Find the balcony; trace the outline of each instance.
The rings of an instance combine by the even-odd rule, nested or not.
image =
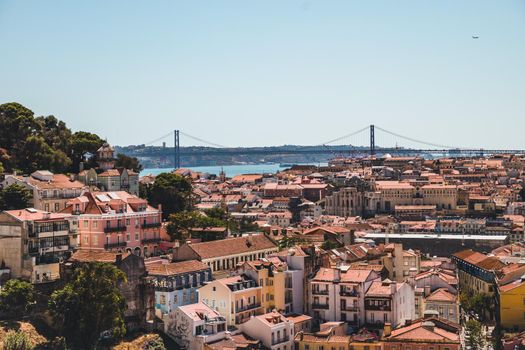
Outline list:
[[[329,309],[329,305],[327,304],[323,304],[315,303],[313,304],[312,305],[312,309]]]
[[[341,306],[341,310],[344,311],[355,312],[359,312],[359,307],[355,306]]]
[[[329,291],[328,290],[324,290],[312,289],[312,294],[315,295],[328,295],[329,293]]]
[[[341,290],[339,294],[344,297],[352,297],[356,298],[359,297],[359,292],[352,290]]]
[[[31,255],[38,254],[39,252],[39,247],[37,246],[29,246],[28,249],[28,253]]]
[[[380,305],[382,306],[372,305],[365,305],[365,309],[367,310],[374,311],[391,311],[391,307],[390,306]]]
[[[143,223],[141,226],[142,229],[144,229],[157,228],[161,226],[161,223]]]
[[[142,239],[141,242],[143,244],[155,244],[160,242],[161,240],[161,238],[150,238],[146,239]]]
[[[41,199],[70,199],[75,198],[80,196],[80,193],[56,193],[47,194],[43,193],[41,197]]]
[[[289,342],[290,340],[289,336],[285,336],[277,339],[272,339],[271,345],[273,346],[276,345],[286,342]]]
[[[242,312],[250,310],[259,308],[261,307],[261,303],[254,303],[240,307],[242,306],[237,306],[236,309],[236,313]]]
[[[104,245],[105,250],[106,249],[109,249],[121,247],[125,247],[127,246],[127,242],[118,242],[114,243],[108,243]]]
[[[127,228],[126,226],[115,226],[113,227],[105,227],[104,230],[105,233],[124,232],[128,229]]]

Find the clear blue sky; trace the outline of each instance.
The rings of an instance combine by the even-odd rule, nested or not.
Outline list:
[[[459,1],[455,0],[423,1],[362,0],[358,1],[215,0],[205,1],[10,1],[0,0],[0,102],[19,101],[40,115],[52,114],[64,120],[75,130],[90,130],[119,145],[145,143],[175,128],[224,145],[244,145],[317,144],[373,123],[393,131],[443,144],[492,147],[525,147],[525,1]]]

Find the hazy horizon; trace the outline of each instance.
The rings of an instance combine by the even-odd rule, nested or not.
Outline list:
[[[134,2],[0,1],[0,39],[4,47],[0,69],[0,103],[16,101],[33,110],[36,115],[54,115],[74,130],[92,131],[116,145],[143,144],[176,129],[225,146],[314,145],[373,124],[398,133],[435,143],[460,147],[525,148],[525,117],[525,3],[521,1],[494,2],[488,1],[399,1],[180,1]],[[191,145],[189,139],[181,138],[181,146]],[[173,137],[164,140],[172,147]],[[362,141],[367,145],[366,132]]]

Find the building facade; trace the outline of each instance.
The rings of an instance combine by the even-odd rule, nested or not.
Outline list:
[[[87,192],[83,195],[68,202],[68,207],[62,211],[73,215],[78,221],[79,249],[90,250],[102,250],[131,253],[146,256],[155,255],[160,253],[159,245],[160,241],[161,209],[149,206],[146,200],[140,198],[123,191],[118,192]]]
[[[11,271],[11,277],[27,279],[33,283],[42,283],[54,281],[60,278],[59,271],[59,262],[66,258],[78,247],[78,220],[69,214],[51,213],[31,208],[26,209],[6,211],[0,213],[0,258]]]

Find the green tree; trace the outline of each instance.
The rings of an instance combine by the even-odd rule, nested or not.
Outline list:
[[[289,248],[294,246],[305,242],[302,238],[292,235],[286,235],[278,241],[278,247],[281,249]]]
[[[130,157],[119,153],[117,156],[116,166],[118,167],[122,167],[124,168],[133,170],[135,172],[139,173],[143,168],[139,161],[136,157]]]
[[[339,247],[339,245],[332,241],[326,240],[322,243],[321,248],[321,249],[326,250],[330,250]]]
[[[166,348],[164,342],[161,337],[157,335],[155,338],[148,341],[147,342],[147,343],[143,345],[142,349],[147,350],[166,350]]]
[[[24,170],[26,172],[31,172],[42,169],[48,169],[57,172],[63,172],[69,169],[71,161],[63,151],[54,149],[46,143],[44,137],[35,135],[32,135],[28,137],[20,148],[17,157],[17,167]]]
[[[55,116],[50,115],[45,117],[43,116],[37,117],[36,121],[40,127],[40,135],[44,138],[46,143],[55,150],[59,150],[66,153],[70,150],[70,145],[72,134],[71,130],[67,127],[65,122],[58,120]]]
[[[21,280],[11,279],[4,286],[0,292],[0,310],[7,314],[9,316],[15,316],[19,317],[29,310],[30,305],[34,302],[34,291],[33,286],[29,283]]]
[[[34,112],[18,103],[12,102],[0,105],[0,131],[0,147],[9,150],[15,149],[23,143],[25,139],[32,135],[36,135],[39,129],[39,124],[34,120]]]
[[[493,315],[495,311],[495,303],[494,299],[491,295],[484,293],[470,293],[462,292],[460,295],[460,301],[462,308],[466,310],[474,313],[478,315],[481,320],[485,320],[487,315]]]
[[[485,341],[484,340],[481,323],[474,319],[469,319],[465,325],[465,344],[472,350],[479,350],[484,348]]]
[[[6,187],[0,191],[0,210],[9,210],[22,209],[27,208],[30,201],[32,197],[31,193],[25,186],[18,184],[13,184]]]
[[[217,218],[207,216],[195,211],[185,211],[169,215],[169,221],[167,227],[167,231],[172,239],[185,240],[190,237],[189,231],[190,228],[222,227],[227,227],[227,222],[221,220]]]
[[[181,175],[170,173],[160,173],[155,179],[154,184],[150,186],[147,199],[153,206],[162,205],[163,216],[165,219],[169,217],[169,215],[190,209],[192,205],[191,201],[192,197],[192,185],[190,181]]]
[[[85,154],[88,153],[95,155],[97,150],[104,144],[104,140],[102,140],[98,135],[88,132],[80,131],[74,133],[71,137],[69,155],[71,159],[72,163],[71,167],[74,172],[78,171],[80,163],[82,162]],[[88,164],[85,164],[85,169],[90,168],[96,166],[96,160],[93,156]]]
[[[112,264],[98,263],[87,263],[77,269],[71,281],[62,289],[54,291],[49,302],[49,309],[55,321],[59,326],[68,343],[75,348],[90,349],[96,348],[102,331],[110,331],[115,338],[121,337],[125,334],[124,313],[126,306],[125,300],[117,287],[126,280],[126,275]]]
[[[20,331],[14,331],[12,330],[7,333],[3,342],[3,350],[30,350],[34,348],[27,334]]]

